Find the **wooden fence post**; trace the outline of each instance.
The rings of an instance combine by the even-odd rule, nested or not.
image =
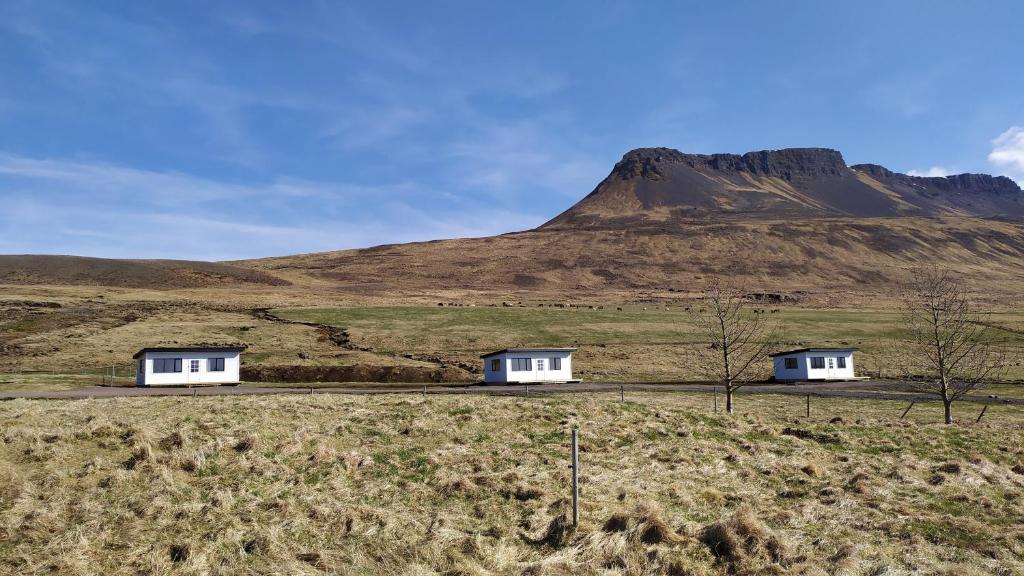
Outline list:
[[[578,476],[579,469],[578,450],[578,431],[575,427],[572,429],[571,452],[572,486],[572,525],[577,528],[579,519],[578,508],[578,499],[579,495]]]
[[[427,388],[426,384],[424,384],[422,390],[422,394],[424,398],[426,397],[427,393]]]
[[[529,397],[529,385],[527,384],[525,384],[525,396],[528,397]]]
[[[620,402],[624,402],[624,385],[620,385]]]
[[[982,410],[978,416],[975,423],[979,423],[982,418],[985,414],[986,411],[989,406],[989,404],[985,404]]]
[[[718,405],[717,386],[713,386],[713,411],[716,415],[718,412]]]
[[[806,394],[806,417],[810,418],[811,414],[811,397],[809,393],[807,396]]]
[[[907,414],[914,405],[916,401],[911,401],[910,405],[908,406],[902,414],[900,418],[901,420],[904,419]]]

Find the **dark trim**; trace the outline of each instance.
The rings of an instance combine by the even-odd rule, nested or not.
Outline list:
[[[780,352],[772,353],[767,356],[771,357],[775,357],[793,354],[820,352],[852,352],[859,351],[859,349],[854,347],[843,347],[841,348],[803,348]]]
[[[133,355],[133,359],[137,359],[150,352],[163,352],[174,353],[197,352],[243,352],[247,347],[234,347],[155,347],[143,348]]]
[[[507,353],[521,353],[544,352],[573,352],[578,349],[574,347],[567,347],[563,348],[507,348],[479,356],[483,359],[500,354]]]

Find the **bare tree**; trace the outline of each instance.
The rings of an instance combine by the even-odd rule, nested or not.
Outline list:
[[[690,318],[710,344],[704,351],[701,364],[714,379],[722,384],[725,389],[727,413],[733,414],[733,393],[743,385],[754,380],[767,377],[765,358],[777,340],[778,324],[751,306],[744,290],[726,285],[722,280],[715,278],[710,281],[703,294],[702,307],[690,307]]]
[[[911,352],[903,371],[905,375],[923,379],[913,381],[912,385],[917,391],[937,396],[943,401],[946,424],[953,424],[952,403],[970,392],[981,388],[1001,374],[1005,365],[1005,349],[996,343],[992,329],[975,310],[962,283],[943,270],[933,268],[919,271],[904,288],[903,298],[906,328],[910,334]]]

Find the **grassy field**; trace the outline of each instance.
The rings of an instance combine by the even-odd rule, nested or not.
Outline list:
[[[133,374],[132,354],[144,346],[246,345],[243,363],[250,368],[301,368],[311,372],[339,367],[360,367],[365,374],[397,367],[428,372],[443,368],[461,372],[460,381],[476,377],[465,369],[480,369],[480,353],[518,345],[578,345],[574,366],[576,375],[588,381],[694,381],[707,379],[699,339],[684,307],[694,302],[664,304],[604,304],[578,308],[558,308],[533,302],[523,307],[430,305],[323,302],[307,294],[291,294],[277,289],[269,293],[185,291],[168,294],[136,290],[31,286],[0,289],[0,389],[69,388],[94,383],[82,371],[98,374],[114,365],[120,375]],[[828,301],[815,308],[763,305],[764,313],[784,326],[782,346],[851,345],[862,349],[855,359],[860,374],[895,376],[893,357],[902,354],[900,316],[890,302],[879,302],[876,309],[826,308]],[[993,322],[1007,329],[999,334],[1020,352],[1024,347],[1024,313],[1008,307],[993,315]],[[283,319],[326,324],[344,329],[350,337],[349,344],[338,344],[323,328],[278,321],[259,312],[266,305]],[[1024,367],[1017,357],[1008,377],[1024,380]],[[280,372],[254,379],[281,380]],[[52,377],[23,376],[46,372]]]
[[[620,404],[612,394],[587,396],[523,398],[287,396],[283,397],[129,399],[69,402],[11,401],[0,404],[0,573],[140,574],[692,574],[1016,574],[1024,572],[1024,447],[1024,416],[1009,407],[994,407],[981,424],[939,425],[937,406],[918,407],[901,422],[896,403],[841,400],[818,400],[813,418],[802,418],[800,398],[743,395],[736,417],[710,415],[710,399],[702,395],[633,395]],[[575,530],[566,523],[569,496],[568,437],[572,426],[581,429],[581,525]]]
[[[321,323],[346,328],[358,344],[383,352],[428,354],[443,351],[467,362],[474,362],[481,353],[512,346],[581,346],[573,368],[587,380],[699,380],[705,378],[694,349],[701,340],[684,306],[626,306],[606,306],[601,309],[566,309],[534,306],[520,307],[463,307],[393,306],[336,308],[278,309],[273,313],[287,319]],[[861,351],[856,360],[860,373],[886,373],[892,355],[899,352],[892,346],[906,336],[898,310],[808,309],[766,306],[762,309],[781,325],[782,346],[857,346]],[[1024,316],[1017,312],[993,314],[993,322],[1015,329],[1024,323]],[[1024,337],[1011,331],[999,331],[999,336],[1019,349],[1024,345]],[[1010,378],[1024,378],[1024,367],[1012,366]]]

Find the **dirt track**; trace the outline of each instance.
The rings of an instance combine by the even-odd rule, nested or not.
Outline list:
[[[566,393],[671,392],[712,393],[715,387],[708,384],[579,383],[575,384],[513,385],[426,385],[405,384],[360,386],[346,385],[310,388],[294,387],[232,386],[193,388],[91,387],[58,391],[0,391],[0,400],[24,399],[77,399],[164,396],[208,396],[298,394],[408,394],[412,393],[443,394],[525,395]],[[803,396],[912,401],[935,401],[936,397],[910,391],[905,383],[884,381],[862,381],[862,382],[753,385],[743,387],[737,394],[779,394]],[[961,401],[995,404],[1024,404],[1024,399],[1012,398],[993,398],[977,395],[964,397]]]

